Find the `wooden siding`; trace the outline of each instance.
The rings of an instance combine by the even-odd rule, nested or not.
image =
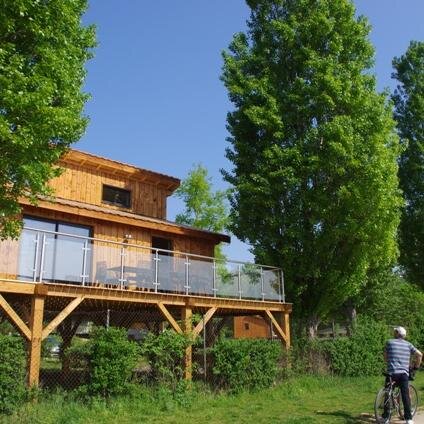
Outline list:
[[[169,192],[166,188],[162,188],[158,185],[145,182],[119,175],[115,175],[101,170],[96,170],[72,164],[63,163],[64,171],[60,176],[50,181],[50,185],[53,189],[56,197],[62,198],[104,207],[109,209],[125,211],[161,219],[166,219],[166,202]],[[103,184],[131,191],[131,208],[119,207],[102,202],[102,190]]]
[[[151,242],[152,236],[156,236],[171,239],[173,244],[173,250],[188,253],[212,257],[213,256],[215,243],[211,240],[205,240],[197,238],[192,238],[185,236],[181,236],[159,231],[117,223],[110,221],[109,222],[86,218],[84,216],[68,214],[56,211],[42,209],[32,206],[24,206],[24,213],[31,216],[88,226],[92,228],[92,236],[96,238],[123,243],[125,235],[131,235],[130,243],[140,246],[151,247]]]
[[[240,316],[234,318],[234,338],[271,338],[270,326],[261,316]]]

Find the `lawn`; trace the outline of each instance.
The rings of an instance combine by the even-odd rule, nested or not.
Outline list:
[[[208,423],[213,424],[234,423],[238,424],[257,423],[271,424],[348,423],[373,422],[372,418],[374,397],[378,387],[382,384],[383,378],[338,378],[305,376],[290,380],[273,388],[256,393],[244,393],[237,395],[218,395],[205,392],[193,391],[189,397],[181,396],[178,404],[166,393],[157,393],[154,397],[150,391],[143,391],[130,398],[114,400],[107,403],[99,401],[86,404],[66,399],[60,394],[38,403],[29,403],[12,416],[0,418],[0,423],[6,424],[114,424],[150,423],[161,424],[191,424]],[[424,395],[424,372],[420,372],[414,384],[420,390],[421,400]]]

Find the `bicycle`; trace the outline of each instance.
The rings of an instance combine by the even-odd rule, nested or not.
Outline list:
[[[383,375],[387,377],[387,381],[384,387],[379,390],[376,397],[374,405],[376,423],[390,423],[391,418],[395,413],[400,419],[404,419],[404,414],[401,394],[400,389],[392,379],[389,374],[383,373]],[[413,417],[416,413],[418,404],[418,394],[416,389],[410,382],[409,387],[409,392],[411,403],[411,413]],[[411,370],[409,380],[413,380],[415,372]],[[386,418],[382,416],[386,414]]]

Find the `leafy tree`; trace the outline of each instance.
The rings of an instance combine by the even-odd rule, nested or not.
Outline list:
[[[408,279],[424,288],[424,259],[423,255],[424,247],[424,124],[424,43],[412,41],[405,54],[399,58],[393,60],[394,71],[393,76],[399,83],[393,97],[395,105],[395,117],[401,141],[405,148],[401,155],[399,167],[400,185],[403,191],[405,200],[405,207],[403,211],[400,228],[400,262],[404,268]]]
[[[373,63],[373,49],[368,39],[370,26],[364,17],[355,17],[355,9],[350,0],[248,0],[251,11],[247,32],[235,35],[228,52],[224,52],[223,81],[235,108],[227,117],[230,147],[226,155],[234,167],[223,176],[234,187],[231,202],[231,228],[236,236],[252,245],[254,254],[260,262],[281,266],[285,272],[287,299],[295,303],[294,312],[306,322],[312,337],[319,322],[357,292],[366,283],[368,270],[388,265],[396,258],[397,250],[395,238],[401,202],[397,176],[398,139],[395,133],[391,109],[384,95],[376,93],[375,77],[368,72]]]
[[[19,197],[25,197],[35,204],[37,196],[50,194],[46,182],[60,172],[54,165],[70,145],[82,136],[88,120],[80,115],[88,95],[80,93],[85,74],[84,64],[91,55],[90,50],[95,44],[94,28],[81,26],[81,17],[87,7],[86,0],[3,0],[1,4],[0,25],[0,167],[2,171],[0,175],[0,237],[16,237],[21,227]]]
[[[214,232],[222,232],[228,227],[229,221],[229,215],[227,203],[226,204],[227,195],[227,191],[212,191],[212,184],[206,168],[198,163],[189,173],[186,179],[183,180],[179,188],[176,190],[175,195],[184,201],[185,205],[185,210],[176,216],[176,222],[180,224],[189,225],[193,227]],[[219,245],[215,250],[215,254],[218,258],[223,256]]]

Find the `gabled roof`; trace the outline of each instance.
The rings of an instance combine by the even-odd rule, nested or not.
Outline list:
[[[167,190],[171,194],[180,186],[180,180],[174,177],[137,167],[136,166],[113,160],[92,154],[73,149],[71,149],[64,155],[59,164],[62,165],[71,164],[86,168],[103,171],[115,175],[127,178],[135,179],[140,181],[159,186]]]

